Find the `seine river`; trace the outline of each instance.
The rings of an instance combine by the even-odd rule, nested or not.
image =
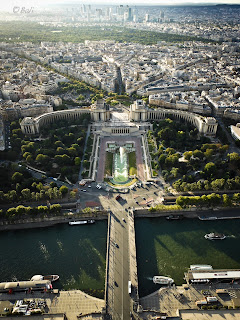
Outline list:
[[[55,282],[54,287],[66,289],[91,289],[104,290],[106,256],[107,221],[98,221],[94,224],[90,225],[70,226],[67,224],[46,228],[30,229],[19,231],[8,231],[0,233],[0,281],[19,280],[25,280],[29,279],[35,274],[40,274],[44,275],[51,274],[58,274],[60,277],[60,281]]]
[[[31,229],[20,231],[8,231],[0,233],[0,281],[19,280],[28,280],[35,274],[60,274],[60,280],[53,285],[61,289],[103,290],[105,277],[107,225],[106,221],[99,221],[92,225],[77,226],[61,225],[47,228]],[[135,220],[137,249],[139,285],[140,296],[146,295],[160,288],[152,282],[153,275],[168,275],[172,277],[177,285],[184,283],[183,279],[184,273],[191,264],[210,264],[215,268],[240,268],[240,252],[239,248],[240,238],[240,219],[232,220],[202,221],[195,219],[186,219],[179,221],[168,221],[164,218],[139,218]],[[210,232],[224,232],[228,237],[221,241],[210,241],[205,239],[204,235]]]
[[[152,281],[153,275],[162,275],[172,277],[177,285],[184,283],[183,279],[184,273],[191,264],[209,264],[216,268],[240,268],[240,252],[239,248],[240,240],[240,219],[228,220],[202,221],[195,219],[188,219],[169,221],[163,218],[157,218],[151,219],[147,218],[135,219],[138,267],[139,287],[140,296],[144,296],[158,289],[159,285],[154,284]],[[211,241],[204,238],[205,233],[216,232],[223,233],[228,237],[224,240],[219,240]]]

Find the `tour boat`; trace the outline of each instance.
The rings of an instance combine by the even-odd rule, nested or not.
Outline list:
[[[57,281],[59,279],[59,275],[34,275],[31,279],[31,281],[35,281],[48,280],[52,282]]]
[[[95,220],[91,219],[89,220],[85,220],[75,221],[71,221],[70,220],[69,225],[78,225],[87,224],[91,224],[95,223]]]
[[[213,267],[210,265],[199,264],[197,265],[190,265],[190,269],[193,270],[213,270]]]
[[[174,282],[174,280],[172,278],[163,276],[155,276],[153,277],[153,281],[155,284],[159,284],[166,285],[173,284]]]
[[[84,220],[80,221],[71,221],[70,220],[69,225],[76,225],[87,224],[88,223],[87,220]]]
[[[223,240],[227,237],[223,234],[217,233],[212,232],[214,233],[211,233],[207,234],[203,237],[205,237],[205,239],[212,240]]]

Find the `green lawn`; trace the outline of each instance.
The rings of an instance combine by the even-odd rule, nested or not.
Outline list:
[[[107,174],[108,176],[112,176],[113,166],[113,153],[109,152],[106,152],[105,163],[105,175]]]
[[[132,152],[128,154],[129,162],[129,174],[130,176],[135,175],[137,175],[136,157],[136,153],[134,152]]]

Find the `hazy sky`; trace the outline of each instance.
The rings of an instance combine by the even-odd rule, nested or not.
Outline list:
[[[24,7],[28,8],[29,7],[35,7],[44,6],[48,4],[65,3],[93,4],[117,4],[115,5],[121,4],[126,5],[124,4],[133,5],[141,4],[150,5],[170,5],[179,4],[177,5],[186,4],[198,4],[205,3],[214,4],[218,3],[225,4],[240,4],[240,0],[146,0],[90,0],[78,0],[80,1],[74,0],[18,0],[2,1],[0,0],[0,9],[8,9],[8,11],[12,11],[15,6]]]

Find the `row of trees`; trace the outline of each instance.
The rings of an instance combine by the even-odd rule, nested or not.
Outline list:
[[[21,185],[17,183],[16,188],[16,190],[9,190],[6,194],[2,191],[0,191],[0,203],[8,203],[28,201],[34,201],[32,202],[45,200],[62,199],[68,192],[68,188],[65,186],[61,186],[60,188],[56,187],[50,188],[52,187],[46,186],[39,190],[39,192],[30,190],[34,188],[28,189],[30,188],[21,189]],[[76,197],[76,193],[72,191],[70,193],[70,197],[74,198]]]
[[[211,193],[213,194],[198,196],[179,196],[176,200],[176,204],[181,207],[184,208],[193,206],[202,207],[214,207],[219,206],[230,207],[236,205],[238,206],[240,203],[240,193],[236,193],[232,196],[230,196],[226,194],[220,195],[221,194]]]
[[[56,215],[60,213],[61,211],[61,205],[59,204],[52,204],[54,205],[46,206],[40,206],[34,207],[28,206],[26,207],[22,205],[20,205],[16,207],[10,208],[5,212],[2,210],[0,210],[0,217],[3,219],[14,219],[26,216],[30,216],[34,217],[40,215]]]
[[[173,188],[177,190],[178,192],[182,192],[193,191],[191,192],[198,191],[207,191],[211,190],[215,191],[226,190],[240,190],[240,177],[236,176],[235,178],[223,179],[225,178],[214,179],[211,181],[202,179],[196,182],[188,183],[190,182],[183,181],[183,179],[179,179],[172,184]]]

